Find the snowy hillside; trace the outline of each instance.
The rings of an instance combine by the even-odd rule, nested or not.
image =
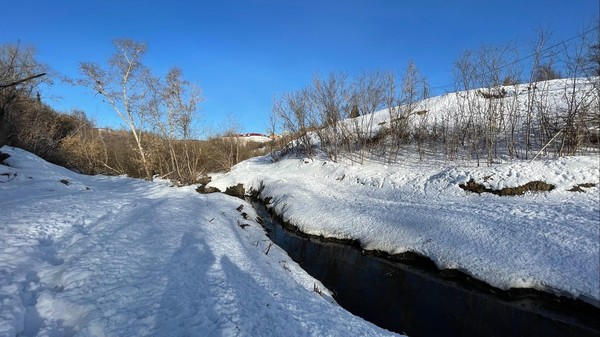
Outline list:
[[[325,336],[387,336],[394,335],[350,314],[338,306],[321,283],[309,276],[277,246],[271,246],[249,204],[221,194],[200,195],[192,188],[171,188],[167,182],[149,182],[123,177],[83,176],[48,163],[22,150],[3,147],[2,152],[12,155],[6,162],[9,166],[0,165],[0,336]]]
[[[328,97],[339,101],[335,107],[336,117],[329,117],[318,109],[318,104],[303,96],[294,100],[288,98],[279,104],[278,115],[283,120],[283,126],[297,136],[296,145],[300,145],[312,156],[318,148],[336,162],[339,153],[361,163],[365,156],[380,160],[394,161],[402,148],[418,151],[421,157],[428,155],[454,160],[475,159],[484,164],[492,164],[497,158],[530,159],[538,155],[567,155],[599,153],[600,131],[600,77],[551,80],[531,83],[475,89],[446,94],[418,101],[400,97],[395,101],[402,105],[367,113],[376,106],[384,106],[390,102],[380,101],[375,105],[367,105],[377,101],[367,101],[354,106],[362,106],[364,114],[356,118],[342,119],[347,114],[346,110],[355,103],[344,101],[343,97]]]
[[[260,197],[270,200],[270,207],[305,233],[335,238],[359,240],[364,249],[382,251],[393,254],[411,251],[431,258],[439,268],[457,269],[500,289],[533,288],[583,300],[600,307],[600,159],[597,155],[538,159],[532,162],[505,155],[495,157],[491,166],[479,166],[477,161],[462,157],[460,161],[450,161],[443,153],[427,152],[422,161],[415,145],[408,145],[393,163],[370,152],[361,164],[342,154],[335,163],[320,151],[312,158],[295,157],[294,150],[274,161],[270,156],[248,160],[237,165],[229,173],[215,175],[210,186],[222,189],[242,182],[247,190],[261,191]],[[453,113],[464,109],[462,97],[472,95],[471,104],[489,104],[489,100],[472,91],[434,97],[417,103],[414,110],[428,111],[414,116],[413,122],[431,126]],[[590,82],[583,81],[573,95],[568,80],[556,80],[536,84],[545,88],[547,102],[552,105],[545,111],[562,114],[566,108],[565,97],[576,97],[577,101],[597,104],[598,98]],[[528,91],[526,85],[505,88],[501,102],[496,102],[501,113],[516,112],[521,115],[525,112]],[[499,193],[502,188],[515,188],[537,182],[552,185],[550,191],[529,192],[516,196],[501,196],[490,193],[479,194],[463,190],[460,185],[478,185],[481,189]],[[345,121],[348,125],[357,125],[364,132],[372,128],[373,134],[391,120],[389,111],[381,111],[375,114]],[[318,138],[313,134],[313,144],[318,144]]]
[[[490,108],[490,101],[494,102],[492,107],[501,113],[505,119],[519,117],[519,122],[523,122],[522,118],[526,118],[528,109],[532,110],[532,118],[535,118],[540,109],[546,109],[554,115],[564,112],[570,104],[579,104],[583,106],[598,106],[599,102],[597,87],[598,77],[591,78],[560,79],[538,82],[534,84],[529,83],[491,88],[483,88],[449,93],[414,102],[411,108],[414,112],[412,123],[417,124],[425,123],[431,126],[442,122],[452,124],[462,119],[467,120],[468,116],[461,115],[459,119],[456,118],[460,111],[465,111],[470,108],[479,112]],[[387,108],[373,114],[359,117],[357,122],[364,128],[372,126],[374,132],[389,122],[390,118],[390,112]],[[391,112],[402,115],[404,107]],[[345,121],[348,125],[355,124],[354,120],[349,119]],[[477,118],[483,116],[471,116]],[[488,98],[492,96],[497,98]]]

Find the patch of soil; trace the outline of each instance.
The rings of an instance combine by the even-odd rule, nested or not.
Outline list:
[[[244,185],[240,183],[234,186],[227,187],[224,193],[231,196],[242,198],[244,197],[246,193],[245,190]]]
[[[584,183],[576,185],[575,186],[568,190],[568,191],[575,192],[585,192],[584,188],[589,188],[594,187],[598,184],[594,183]]]
[[[472,179],[465,184],[459,184],[459,187],[466,191],[473,192],[478,194],[485,193],[489,193],[501,196],[513,196],[522,195],[528,192],[545,192],[553,190],[555,187],[554,185],[546,183],[542,181],[533,181],[517,187],[508,187],[496,190],[486,187],[482,184],[477,183]]]
[[[221,192],[218,188],[214,187],[208,187],[204,185],[201,185],[195,190],[199,193],[204,194],[208,194],[212,193]]]
[[[211,182],[212,178],[209,176],[205,176],[207,175],[203,176],[198,179],[198,183],[204,185],[206,185]]]

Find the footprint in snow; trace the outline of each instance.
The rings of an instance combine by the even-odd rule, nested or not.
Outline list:
[[[42,260],[54,266],[58,266],[64,264],[64,259],[57,256],[57,251],[54,245],[54,240],[50,238],[43,238],[39,239],[38,238],[40,257]]]

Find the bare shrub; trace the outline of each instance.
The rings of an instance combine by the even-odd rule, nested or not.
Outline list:
[[[412,59],[408,64],[407,68],[402,78],[400,94],[396,99],[394,106],[390,105],[395,96],[392,92],[388,100],[388,109],[390,116],[390,130],[393,140],[393,146],[389,153],[388,160],[390,163],[396,161],[403,144],[410,142],[412,134],[412,121],[416,111],[416,103],[425,98],[427,91],[425,78],[421,75]]]
[[[314,146],[311,131],[316,129],[317,119],[313,114],[313,110],[310,106],[310,97],[307,89],[303,89],[297,92],[284,94],[280,99],[275,100],[272,113],[280,119],[285,133],[296,135],[297,146],[311,158],[314,154],[313,150]]]
[[[592,36],[592,41],[597,40],[597,36],[581,34],[580,40],[571,48],[565,51],[565,57],[567,76],[570,79],[565,86],[563,96],[568,108],[560,116],[562,127],[562,137],[558,151],[558,155],[574,155],[581,151],[584,145],[590,145],[590,136],[594,131],[598,132],[599,101],[597,84],[598,85],[599,78],[588,77],[589,71],[587,67],[588,60],[587,50],[590,42],[586,40]],[[589,85],[580,85],[581,80]]]
[[[76,131],[62,139],[60,146],[60,150],[68,166],[75,169],[80,172],[86,174],[96,174],[100,173],[113,174],[120,174],[125,173],[109,166],[108,161],[108,155],[106,147],[101,134],[104,130],[95,129],[91,123],[82,121]]]
[[[336,162],[342,150],[342,146],[348,143],[348,139],[349,135],[340,123],[343,117],[343,111],[349,111],[347,80],[348,75],[344,73],[330,73],[326,79],[321,79],[318,75],[313,76],[313,82],[309,92],[309,96],[312,107],[316,112],[321,123],[319,128],[315,130],[321,142],[321,146],[333,161]]]
[[[4,127],[9,137],[7,141],[9,145],[19,147],[31,152],[51,162],[63,165],[68,161],[60,152],[60,145],[63,139],[76,131],[82,121],[87,121],[83,115],[77,114],[73,114],[69,115],[56,112],[50,107],[36,100],[26,99],[20,99],[18,103],[13,104],[5,119]]]
[[[2,44],[0,47],[0,147],[5,144],[9,137],[16,137],[16,135],[21,130],[7,129],[5,118],[10,118],[15,119],[23,108],[31,109],[30,105],[34,102],[42,103],[39,94],[35,95],[35,89],[43,82],[51,83],[47,76],[41,76],[47,71],[47,67],[38,62],[36,58],[36,53],[34,47],[21,47],[20,45]]]
[[[354,118],[350,123],[352,129],[350,133],[352,136],[350,141],[356,143],[359,155],[359,162],[362,164],[368,151],[369,144],[375,136],[373,132],[375,112],[385,108],[386,98],[386,81],[390,75],[379,71],[373,72],[363,72],[357,79],[352,82],[352,94],[349,102],[351,107],[350,116]]]
[[[204,166],[208,172],[217,172],[228,171],[236,164],[244,160],[269,153],[269,147],[263,143],[256,142],[248,140],[231,131],[223,135],[211,138],[204,143],[206,162]]]

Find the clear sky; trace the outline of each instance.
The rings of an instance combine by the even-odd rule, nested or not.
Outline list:
[[[332,71],[345,71],[353,74],[376,69],[402,71],[411,58],[433,87],[451,83],[452,63],[467,49],[475,50],[484,45],[495,45],[512,42],[526,52],[535,36],[535,28],[549,28],[555,41],[574,37],[598,21],[599,0],[483,0],[479,1],[423,0],[230,0],[198,1],[172,0],[168,1],[86,0],[0,0],[2,11],[0,22],[0,43],[16,43],[36,46],[38,59],[62,75],[78,78],[78,62],[87,61],[103,64],[114,51],[112,41],[117,38],[129,38],[148,44],[145,62],[158,75],[164,75],[171,66],[179,66],[184,72],[184,76],[202,87],[205,100],[201,105],[202,124],[213,130],[225,128],[229,119],[236,120],[241,132],[266,132],[274,96],[299,89],[309,83],[314,73],[325,75]],[[67,111],[77,108],[85,111],[100,126],[118,127],[118,123],[109,107],[88,91],[62,84],[57,79],[54,85],[43,89],[42,94],[47,102],[58,110]]]

